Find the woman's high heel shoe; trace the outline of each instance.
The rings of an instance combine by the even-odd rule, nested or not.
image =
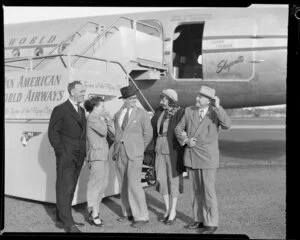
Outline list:
[[[92,217],[92,214],[90,214],[89,219],[90,224],[95,226],[100,227],[104,226],[102,219],[99,218],[99,216],[95,217],[96,218]],[[100,220],[100,224],[99,222]]]
[[[173,225],[176,219],[176,214],[174,218],[175,219],[169,220],[171,219],[166,219],[168,220],[164,223],[167,225]]]
[[[161,222],[166,222],[168,220],[169,216],[168,214],[166,217],[163,217],[158,220]]]

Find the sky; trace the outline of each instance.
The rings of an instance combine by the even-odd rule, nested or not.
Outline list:
[[[54,19],[61,19],[79,17],[95,16],[104,15],[116,14],[127,13],[140,12],[177,9],[181,9],[183,8],[167,7],[162,8],[156,7],[7,7],[3,6],[4,14],[4,24],[15,23],[22,23],[27,22],[47,20]]]

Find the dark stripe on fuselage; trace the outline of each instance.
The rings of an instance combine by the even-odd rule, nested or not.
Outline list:
[[[288,37],[284,35],[258,35],[254,36],[250,35],[247,36],[243,35],[237,35],[235,36],[205,36],[204,35],[203,40],[218,40],[235,39],[271,39],[269,38],[284,39]]]
[[[246,48],[238,48],[220,49],[216,49],[202,50],[203,53],[215,53],[232,52],[237,52],[254,51],[263,51],[280,50],[285,50],[288,48],[285,46],[279,46],[277,47],[264,47]]]
[[[53,47],[57,46],[59,44],[47,44],[43,45],[31,45],[17,46],[13,46],[5,47],[5,50],[13,49],[15,48],[24,49],[28,48],[27,49],[40,47],[44,48]]]

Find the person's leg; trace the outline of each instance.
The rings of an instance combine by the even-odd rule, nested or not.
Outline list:
[[[104,175],[103,162],[101,161],[91,161],[93,162],[89,162],[90,168],[90,172],[88,184],[87,193],[88,207],[92,209],[92,214],[90,215],[94,218],[98,217],[99,213],[99,208],[100,202],[102,198],[103,193]]]
[[[174,220],[176,216],[176,210],[177,202],[179,194],[179,180],[180,176],[173,177],[172,167],[171,162],[169,155],[165,158],[167,173],[167,179],[169,191],[171,193],[170,196],[170,205],[171,205],[169,217],[168,219],[170,220]]]
[[[97,190],[97,172],[95,168],[95,163],[93,160],[92,162],[88,162],[89,168],[89,178],[87,186],[87,200],[88,208],[90,212],[92,217],[96,217],[96,213],[95,208],[97,196],[98,191]]]
[[[99,192],[97,200],[98,204],[98,216],[100,216],[100,207],[102,200],[104,196],[105,191],[108,184],[108,177],[109,165],[108,161],[99,161],[99,165],[98,163],[99,169],[99,173],[100,177],[99,182]]]
[[[194,220],[196,222],[203,222],[202,198],[201,183],[199,178],[199,174],[200,170],[198,169],[194,169],[188,168],[189,182],[190,194],[190,198],[192,203],[192,207]]]
[[[168,217],[170,213],[170,196],[169,194],[165,194],[161,196],[163,196],[164,203],[165,205],[165,209],[164,218]]]
[[[203,177],[204,201],[203,208],[204,222],[204,226],[212,226],[217,227],[218,225],[218,213],[217,198],[215,188],[215,183],[216,169],[204,169],[202,177]]]
[[[121,197],[122,205],[123,216],[132,216],[132,213],[131,208],[129,203],[128,190],[128,179],[127,174],[128,160],[125,149],[123,144],[120,145],[119,151],[116,168],[118,177],[119,178],[120,188]]]
[[[143,159],[139,160],[129,160],[128,163],[127,175],[128,183],[128,197],[132,213],[135,221],[145,221],[149,220],[149,215],[146,200],[145,193],[143,188],[141,184],[142,161],[142,160]]]
[[[73,161],[69,157],[68,155],[64,154],[57,160],[57,168],[56,191],[56,195],[57,219],[63,223],[65,228],[67,228],[73,225],[74,221],[73,221],[71,204],[73,199],[74,191],[74,180],[76,177],[76,167]]]
[[[164,218],[168,216],[169,215],[170,207],[170,196],[168,190],[167,182],[166,163],[164,158],[162,154],[156,154],[156,159],[155,164],[156,170],[156,174],[157,180],[156,178],[157,184],[157,189],[161,194],[163,198],[165,206],[165,209]]]

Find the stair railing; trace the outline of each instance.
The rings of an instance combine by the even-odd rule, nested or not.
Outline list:
[[[115,28],[118,30],[117,23],[122,19],[129,20],[131,24],[129,25],[132,26],[132,30],[133,28],[136,32],[137,28],[136,30],[137,23],[143,25],[144,25],[155,30],[163,41],[163,37],[160,33],[160,31],[158,28],[143,22],[137,20],[122,16],[123,17],[120,17],[112,24],[97,36],[91,44],[87,46],[87,48],[83,50],[80,54],[81,55],[86,55],[87,51],[88,51],[104,36],[105,36],[106,33],[112,29]],[[73,61],[72,66],[78,61],[80,57],[78,57]],[[94,54],[95,50],[95,48],[93,52]]]
[[[99,24],[95,23],[91,21],[90,21],[86,23],[78,29],[70,34],[65,38],[61,41],[61,43],[56,46],[50,51],[48,55],[50,55],[56,51],[56,50],[62,46],[62,44],[67,42],[72,39],[77,35],[81,36],[80,32],[82,32],[80,31],[84,29],[89,25],[94,25],[98,28],[99,28]],[[44,61],[45,61],[46,58],[43,58],[42,61],[41,61],[34,66],[34,69],[38,66]]]

